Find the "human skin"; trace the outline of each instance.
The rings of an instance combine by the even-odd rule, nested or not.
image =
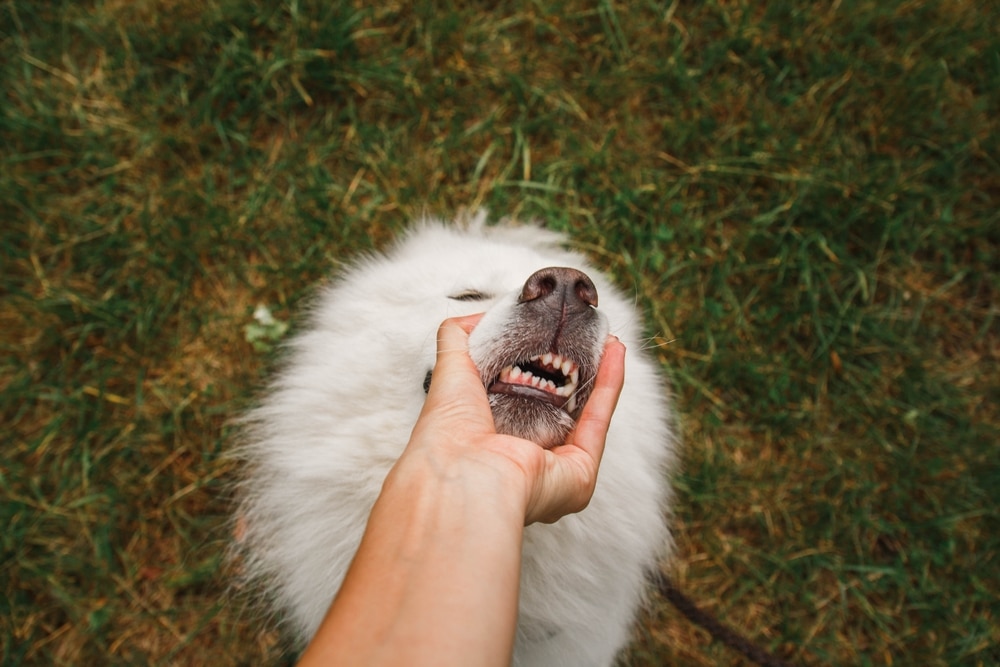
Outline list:
[[[566,443],[547,450],[530,441],[495,433],[485,388],[468,354],[468,337],[481,315],[446,320],[438,331],[436,364],[427,398],[404,451],[389,473],[371,513],[365,533],[338,594],[299,664],[303,667],[323,665],[464,666],[510,665],[517,619],[521,550],[524,526],[536,522],[550,523],[586,507],[593,493],[608,427],[624,381],[624,344],[609,335],[592,393]]]

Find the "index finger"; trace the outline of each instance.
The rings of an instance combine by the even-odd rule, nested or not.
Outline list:
[[[606,344],[591,395],[587,401],[574,429],[567,438],[566,446],[574,446],[585,451],[594,461],[599,463],[603,454],[608,429],[624,383],[624,364],[626,348],[617,337],[610,336]]]

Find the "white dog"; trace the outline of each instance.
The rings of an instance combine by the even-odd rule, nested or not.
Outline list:
[[[259,407],[249,413],[241,455],[246,466],[241,491],[239,551],[249,580],[263,590],[268,603],[304,644],[319,626],[356,550],[384,478],[403,449],[422,406],[435,355],[435,334],[445,317],[487,311],[470,338],[470,352],[487,386],[498,430],[528,438],[546,447],[562,441],[587,398],[608,330],[627,345],[626,382],[611,425],[595,492],[588,508],[550,525],[527,526],[524,541],[514,665],[561,666],[608,666],[630,638],[631,624],[643,600],[647,573],[669,554],[670,539],[666,524],[675,446],[667,395],[654,363],[642,353],[641,317],[619,293],[578,254],[564,250],[564,238],[534,226],[487,226],[483,213],[464,226],[422,221],[389,254],[363,259],[319,295],[306,328],[291,340],[287,363]]]

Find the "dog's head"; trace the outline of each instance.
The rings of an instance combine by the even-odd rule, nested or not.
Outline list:
[[[561,237],[534,227],[482,228],[469,232],[431,228],[407,239],[422,245],[416,249],[405,243],[397,257],[401,260],[423,255],[423,261],[438,262],[434,271],[424,271],[420,289],[426,290],[435,282],[449,302],[449,315],[486,311],[469,340],[470,355],[479,369],[487,392],[498,432],[526,438],[547,448],[563,443],[590,394],[609,328],[607,318],[598,308],[598,290],[593,281],[581,268],[586,268],[581,257],[558,248]],[[424,390],[428,387],[431,373],[428,367]],[[577,265],[573,269],[556,263]]]

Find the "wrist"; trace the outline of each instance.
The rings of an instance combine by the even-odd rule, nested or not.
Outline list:
[[[305,658],[316,658],[315,665],[334,656],[355,655],[359,664],[462,665],[469,655],[496,656],[496,665],[509,664],[516,622],[526,493],[510,487],[519,477],[497,462],[489,463],[478,456],[456,456],[438,449],[408,448],[386,478],[357,553],[321,631],[322,640],[314,642]],[[461,634],[453,629],[464,625]]]
[[[490,455],[487,451],[450,453],[446,448],[420,448],[415,451],[410,449],[397,461],[384,482],[381,501],[396,498],[404,501],[425,498],[437,505],[440,510],[468,516],[471,522],[484,521],[506,521],[523,528],[530,492],[526,474],[519,466],[505,457]]]

